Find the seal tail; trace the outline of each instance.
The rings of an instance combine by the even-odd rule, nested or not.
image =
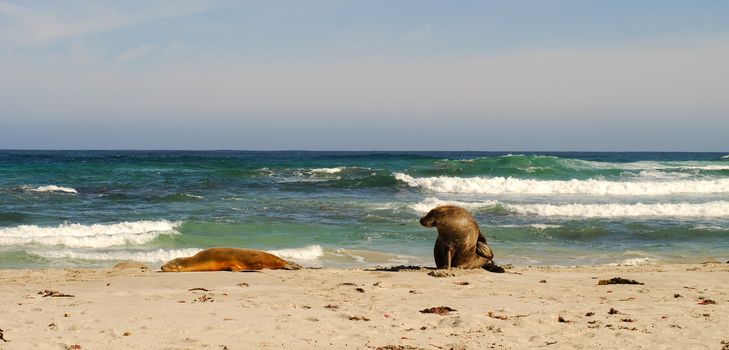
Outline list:
[[[304,268],[300,265],[289,261],[286,261],[286,264],[280,269],[289,270],[297,270],[302,269]]]

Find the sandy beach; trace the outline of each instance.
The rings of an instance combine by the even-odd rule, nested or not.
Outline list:
[[[454,270],[447,272],[425,268],[414,270],[386,271],[354,269],[308,269],[296,271],[161,273],[152,268],[5,270],[0,271],[0,292],[3,302],[0,349],[317,349],[515,349],[532,348],[729,349],[729,263],[689,265],[575,267],[571,268],[541,267],[510,268],[504,273],[492,273],[481,270]],[[599,285],[599,281],[617,277],[644,283]]]

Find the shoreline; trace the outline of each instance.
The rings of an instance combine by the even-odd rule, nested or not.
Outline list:
[[[216,272],[161,273],[130,264],[125,268],[0,270],[0,294],[3,298],[2,339],[0,349],[67,349],[79,345],[81,349],[111,348],[136,349],[236,349],[259,348],[385,349],[568,348],[696,348],[721,349],[728,340],[729,315],[729,263],[709,263],[648,266],[512,267],[504,273],[492,273],[482,270],[437,270],[430,268],[392,272],[363,269],[307,269],[295,271],[269,270],[248,273]],[[617,277],[638,281],[644,285],[598,285],[599,280]],[[437,306],[456,310],[443,315],[420,312]]]

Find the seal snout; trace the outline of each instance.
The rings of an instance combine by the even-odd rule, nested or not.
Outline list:
[[[428,227],[432,227],[437,225],[436,221],[432,218],[428,216],[426,216],[420,219],[420,224],[423,226]]]
[[[171,272],[175,270],[168,264],[161,266],[161,270],[164,272]]]
[[[177,264],[177,259],[175,259],[171,261],[162,266],[161,269],[164,272],[176,272],[180,270],[180,266],[181,265]]]

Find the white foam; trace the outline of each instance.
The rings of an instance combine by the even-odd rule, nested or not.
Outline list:
[[[694,230],[698,230],[717,231],[729,231],[729,227],[714,226],[708,225],[697,225],[691,228]]]
[[[541,204],[528,204],[522,205],[504,204],[505,209],[513,213],[525,215],[594,218],[635,217],[667,217],[690,218],[710,218],[729,217],[729,201],[716,201],[704,203],[674,203],[644,204],[640,203],[634,204],[569,204],[563,205]]]
[[[314,173],[333,174],[338,173],[344,170],[346,168],[344,167],[335,167],[331,168],[317,168],[309,170],[310,173]]]
[[[689,178],[695,176],[695,174],[682,172],[666,172],[655,170],[642,170],[636,175],[642,178],[661,179]],[[628,173],[624,175],[632,176],[636,176],[633,174]]]
[[[101,248],[125,245],[141,245],[151,242],[161,234],[179,234],[174,229],[182,223],[164,220],[154,221],[125,222],[110,224],[97,224],[87,225],[67,223],[52,227],[42,227],[34,225],[24,225],[0,229],[0,246],[32,245],[63,246],[77,248]]]
[[[204,197],[202,196],[185,193],[182,193],[182,196],[190,198],[199,199],[204,199]]]
[[[76,194],[78,193],[76,189],[68,187],[64,187],[55,185],[49,185],[45,186],[41,186],[36,188],[28,188],[28,190],[36,192],[56,192],[71,193]]]
[[[654,265],[659,260],[654,258],[642,257],[644,258],[629,258],[621,261],[617,263],[613,263],[607,265],[611,266],[635,266]]]
[[[432,192],[490,194],[537,194],[541,195],[556,194],[605,195],[618,195],[625,196],[648,195],[695,194],[722,193],[729,193],[729,179],[664,181],[642,181],[622,182],[591,179],[587,180],[574,180],[563,181],[551,180],[547,181],[498,177],[489,178],[483,177],[460,178],[456,177],[437,177],[417,178],[401,173],[394,173],[395,178],[411,187],[420,188]]]
[[[398,263],[402,264],[417,258],[411,256],[401,255],[397,255],[385,252],[369,250],[338,248],[329,253],[329,257],[335,257],[339,261],[357,264],[377,264],[388,263],[386,264]]]
[[[710,165],[692,166],[686,165],[688,166],[681,166],[677,167],[678,169],[699,170],[708,170],[712,171],[729,170],[729,165]]]
[[[722,159],[729,159],[729,155],[725,155],[720,158]]]
[[[322,247],[318,245],[305,246],[307,247],[286,249],[270,250],[266,252],[276,255],[284,259],[288,259],[303,260],[308,261],[315,260],[323,256],[324,252]]]
[[[544,230],[552,228],[558,228],[562,227],[560,225],[544,224],[531,224],[530,227],[540,230]]]
[[[461,207],[472,210],[480,208],[489,207],[499,204],[500,203],[496,201],[474,202],[449,201],[443,200],[433,197],[428,197],[422,201],[414,204],[408,205],[409,208],[416,212],[425,214],[435,207],[443,205],[453,205]]]
[[[176,258],[192,256],[202,250],[197,248],[187,248],[185,249],[177,249],[167,250],[163,249],[139,251],[128,251],[124,250],[112,251],[88,251],[66,250],[30,250],[28,253],[51,259],[71,259],[86,260],[109,261],[127,261],[150,262],[165,262]]]

